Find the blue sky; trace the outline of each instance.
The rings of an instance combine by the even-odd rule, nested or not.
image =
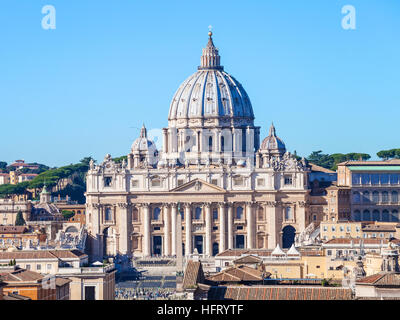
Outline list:
[[[103,1],[87,0],[2,0],[0,7],[0,160],[10,162],[17,159],[57,166],[76,162],[89,155],[101,161],[106,153],[116,156],[127,154],[144,121],[148,129],[165,127],[171,98],[182,81],[197,70],[200,60],[201,50],[207,43],[208,25],[213,25],[214,42],[220,50],[221,61],[227,71],[243,84],[252,102],[257,125],[261,126],[263,138],[272,120],[289,150],[305,156],[316,150],[332,153],[363,152],[373,155],[379,150],[399,147],[400,89],[400,1],[396,0],[258,0],[146,1],[124,0]],[[56,8],[56,30],[45,30],[41,28],[42,7],[49,4]],[[356,8],[356,30],[344,30],[341,25],[343,6],[349,4]]]

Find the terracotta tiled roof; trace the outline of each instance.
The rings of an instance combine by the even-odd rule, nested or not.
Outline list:
[[[27,229],[25,226],[0,226],[0,234],[10,233],[11,234],[21,234],[28,230]]]
[[[86,254],[78,250],[33,250],[31,251],[28,250],[24,251],[4,252],[0,252],[0,260],[23,259],[57,259],[74,258],[78,258],[82,256],[86,256]]]
[[[263,260],[262,259],[256,256],[251,255],[247,255],[245,256],[244,256],[234,260],[233,263],[236,264],[250,264],[259,263]]]
[[[293,286],[224,286],[212,286],[208,292],[208,299],[211,300],[353,300],[351,289],[347,289],[335,287],[315,287]]]
[[[204,275],[201,263],[200,261],[195,261],[189,260],[187,263],[184,275],[183,283],[182,285],[183,289],[189,289],[193,288],[198,284],[196,283],[200,283],[204,282]]]
[[[0,274],[1,280],[7,283],[24,282],[32,282],[36,283],[43,279],[43,276],[39,273],[28,270],[17,268],[16,270],[5,272],[0,271],[1,272]]]
[[[393,286],[400,287],[400,274],[398,273],[379,273],[369,276],[365,277],[357,281],[356,282],[356,283],[372,285],[381,286]]]
[[[382,241],[384,244],[388,242],[388,240],[387,239],[367,238],[362,238],[364,239],[358,238],[334,238],[336,239],[332,239],[324,243],[325,244],[350,244],[352,240],[353,242],[353,243],[358,245],[360,241],[363,241],[364,244],[380,244]],[[400,241],[399,239],[393,239],[392,242],[396,244],[398,244]]]
[[[14,294],[10,292],[7,292],[9,293],[3,295],[3,300],[7,300],[11,301],[18,300],[31,300],[31,298],[16,294]]]
[[[273,250],[263,249],[229,249],[215,255],[218,257],[230,256],[234,256],[239,257],[243,255],[251,255],[266,256],[270,256],[272,251]]]
[[[309,163],[310,166],[311,164],[311,171],[317,172],[332,173],[336,173],[335,171],[322,167],[312,163]]]
[[[55,281],[57,287],[58,286],[60,287],[65,285],[71,282],[72,282],[72,280],[65,278],[57,277]]]
[[[263,272],[245,265],[241,265],[226,269],[214,275],[207,278],[207,280],[215,282],[231,282],[252,281],[263,281]]]
[[[381,161],[347,161],[337,164],[340,165],[367,165],[365,166],[372,165],[396,165],[400,164],[400,159],[389,159],[391,160]]]

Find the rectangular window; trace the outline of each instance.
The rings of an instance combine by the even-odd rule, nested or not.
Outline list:
[[[184,180],[182,179],[178,179],[177,185],[180,186],[184,184]]]
[[[104,177],[104,186],[106,187],[110,187],[112,182],[112,177]]]
[[[39,264],[37,264],[36,268],[37,270],[41,270],[41,265]]]
[[[214,226],[213,229],[214,231],[218,230],[218,226]]]
[[[161,180],[158,178],[154,178],[156,179],[152,179],[151,182],[151,186],[153,187],[157,187],[161,186]]]
[[[139,180],[132,180],[132,187],[135,188],[139,187]]]
[[[264,186],[265,184],[265,179],[257,179],[257,186]]]
[[[340,231],[343,232],[344,231],[344,227],[342,226],[340,226]]]
[[[351,227],[349,226],[347,226],[346,230],[348,231],[346,232],[351,232]]]
[[[233,179],[234,185],[235,186],[242,186],[244,185],[244,181],[243,177],[238,177]]]
[[[47,269],[50,270],[52,269],[52,265],[51,264],[47,264]]]
[[[31,269],[31,265],[29,264],[27,264],[26,267],[27,270],[30,270]]]
[[[243,230],[243,226],[237,226],[237,230]]]
[[[332,226],[331,228],[332,232],[336,231],[336,230],[335,226]]]
[[[284,184],[287,185],[292,185],[292,176],[285,176],[284,179]]]
[[[211,182],[211,184],[216,185],[218,185],[218,179],[212,179]]]

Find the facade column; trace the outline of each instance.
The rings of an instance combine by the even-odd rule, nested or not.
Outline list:
[[[277,209],[278,203],[275,201],[271,201],[266,203],[267,207],[266,206],[267,211],[266,211],[268,222],[267,220],[268,226],[268,249],[274,249],[279,242],[277,238],[278,238],[277,231],[277,215],[278,207]]]
[[[187,204],[185,204],[185,252],[185,256],[192,254],[192,223],[191,210],[191,206],[188,202]]]
[[[254,247],[254,222],[253,205],[251,202],[247,202],[249,203],[246,203],[246,213],[247,237],[247,248],[249,249],[253,249]]]
[[[233,221],[233,205],[234,204],[230,203],[228,205],[228,231],[228,249],[232,249],[234,248],[233,241],[233,230],[234,226]]]
[[[130,227],[132,224],[132,222],[130,218],[130,214],[128,210],[128,204],[126,203],[118,203],[118,208],[119,216],[118,214],[119,222],[119,229],[118,252],[123,255],[130,254],[130,240],[129,242],[130,234]]]
[[[219,206],[219,251],[220,253],[226,250],[226,244],[225,240],[226,236],[226,232],[225,225],[226,227],[225,207],[225,203],[220,203]]]
[[[164,250],[163,255],[168,256],[172,255],[171,254],[170,245],[170,221],[169,208],[168,204],[164,204],[163,208],[164,220]]]
[[[205,223],[206,229],[205,231],[206,235],[206,239],[205,254],[208,256],[212,256],[212,228],[211,205],[212,204],[208,203],[204,205],[205,211]]]
[[[172,226],[171,231],[171,243],[172,245],[171,255],[174,256],[177,254],[176,248],[177,246],[177,206],[174,202],[171,206],[171,222]]]
[[[151,226],[150,215],[150,211],[149,204],[144,204],[142,208],[143,209],[144,221],[144,230],[143,234],[144,240],[143,256],[147,257],[152,255],[151,254],[151,234],[150,230]]]
[[[163,132],[163,152],[166,153],[168,152],[168,130],[167,128],[163,128],[162,130]]]

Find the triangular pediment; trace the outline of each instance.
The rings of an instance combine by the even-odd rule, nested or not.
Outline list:
[[[195,179],[176,188],[171,190],[170,192],[201,193],[205,193],[216,192],[220,193],[222,192],[226,192],[226,190],[217,186],[200,179]]]

